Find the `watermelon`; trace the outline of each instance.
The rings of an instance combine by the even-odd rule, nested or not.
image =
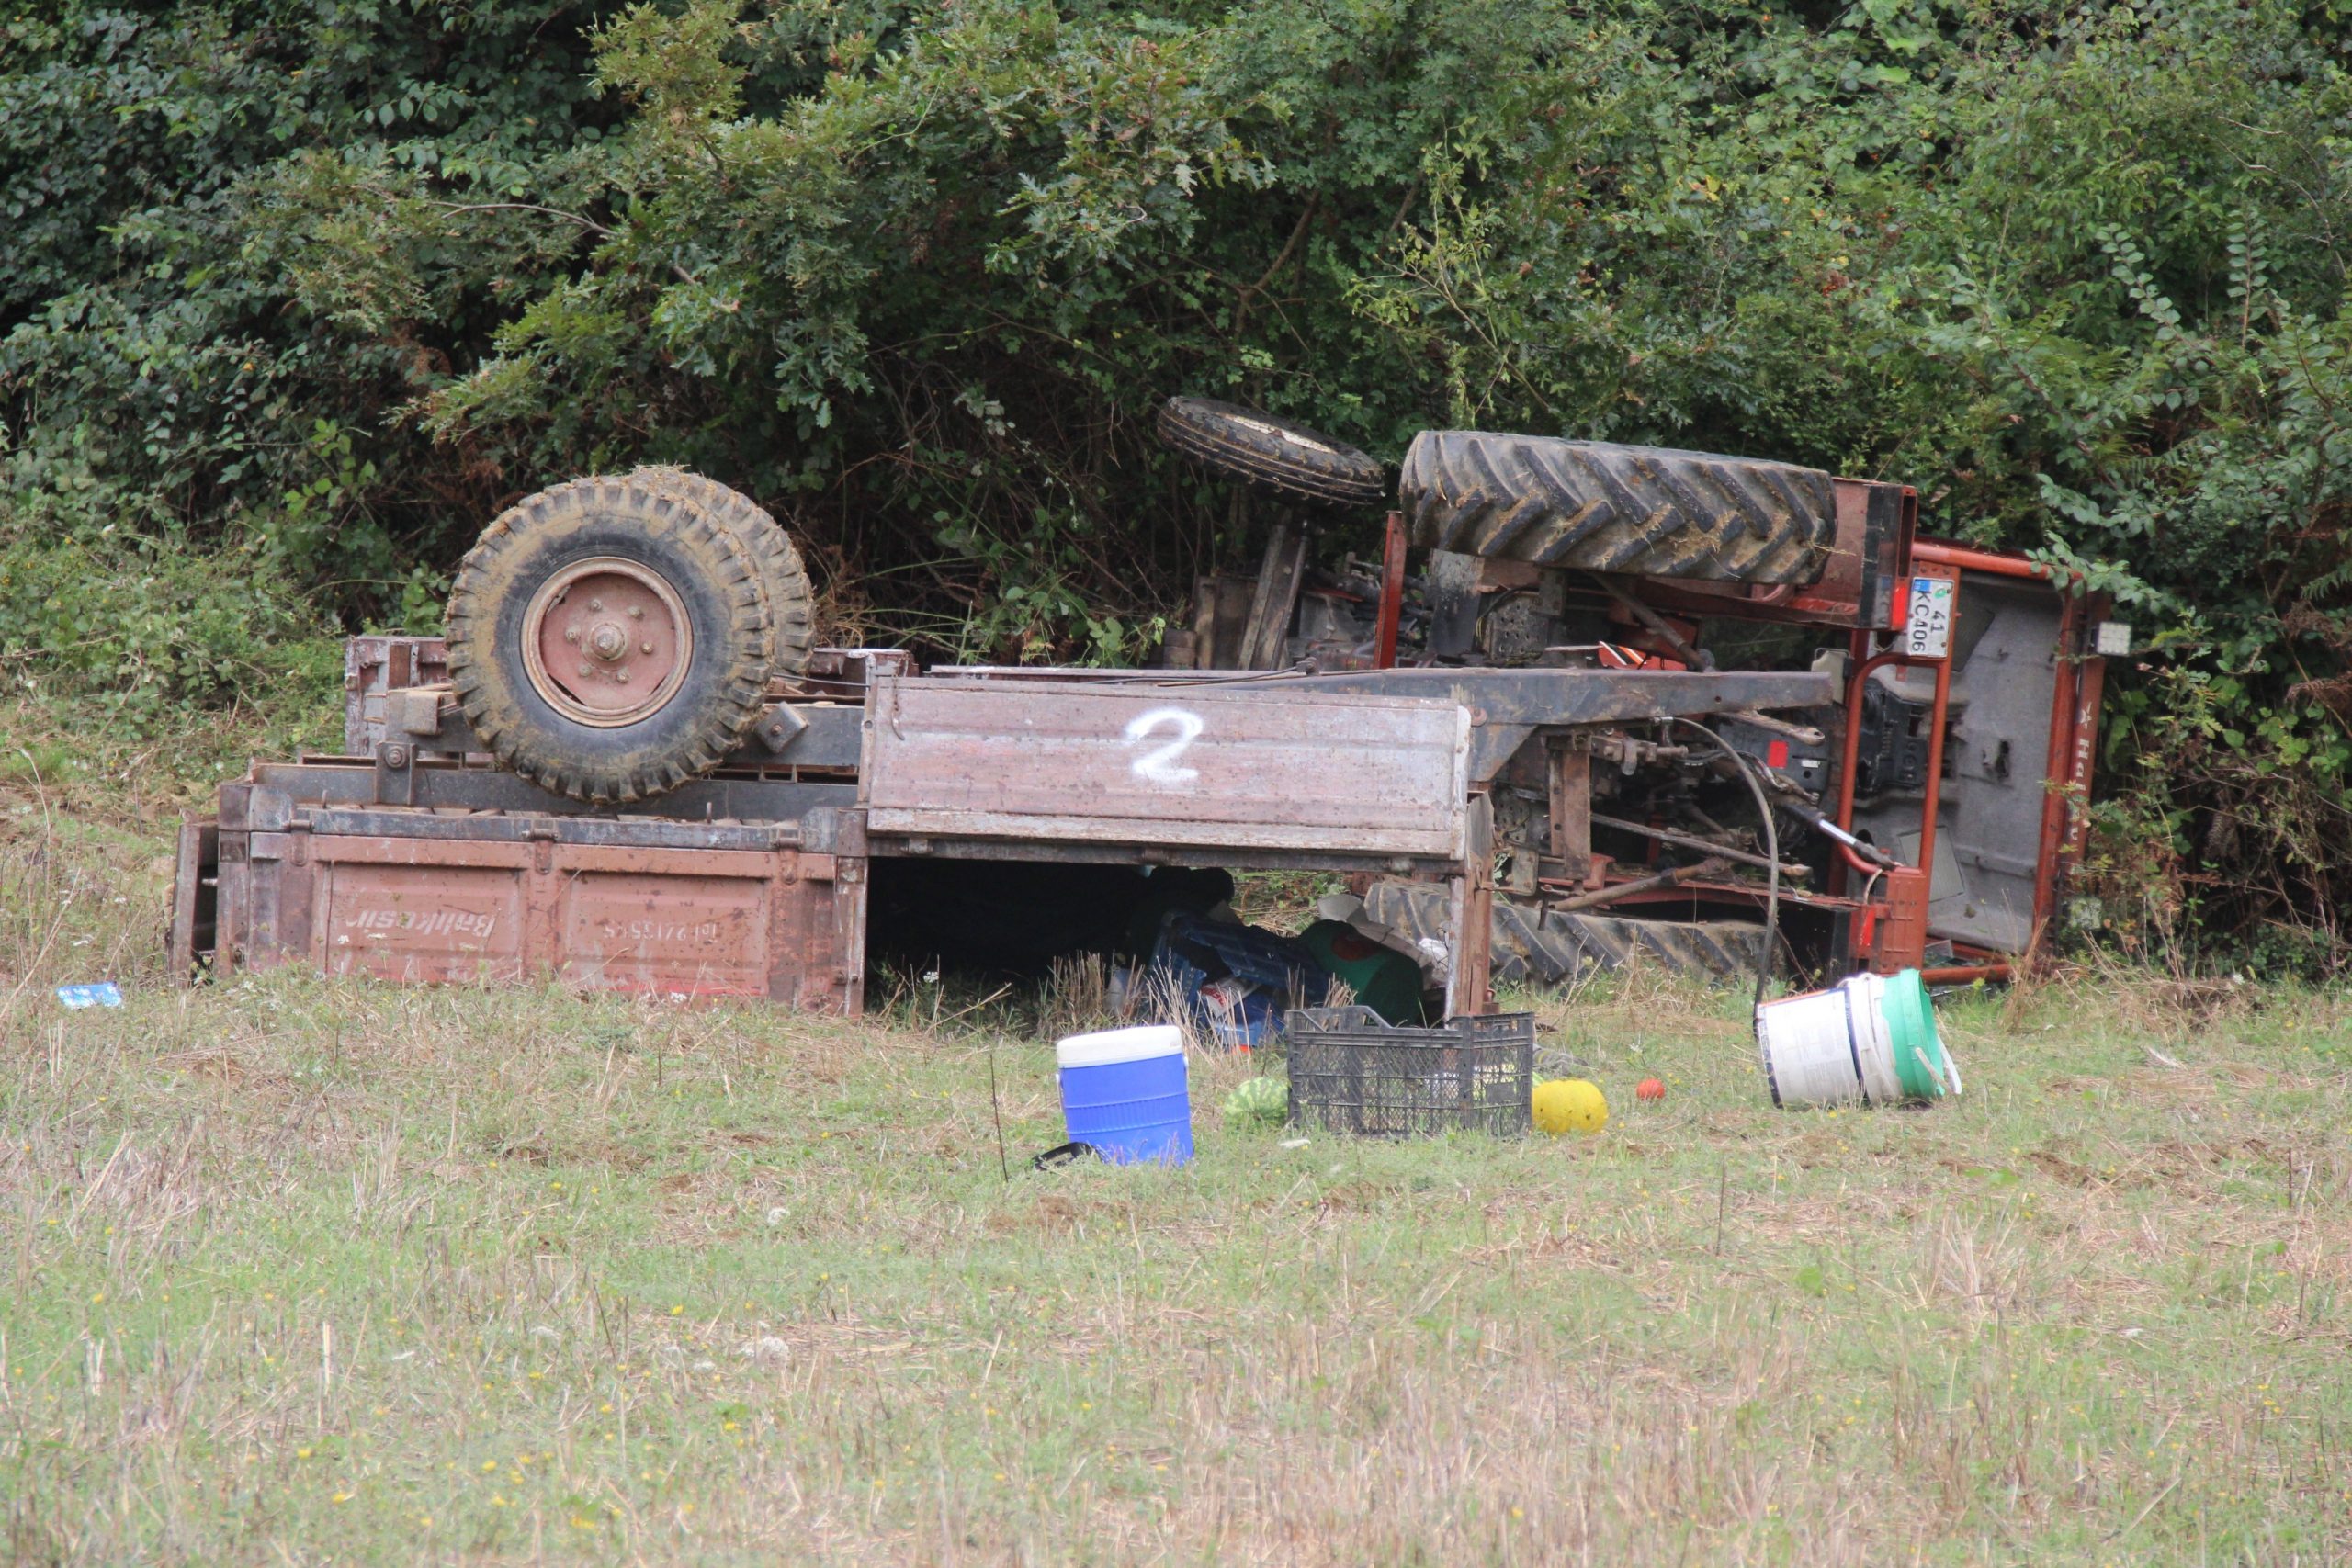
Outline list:
[[[1223,1109],[1227,1125],[1238,1130],[1280,1125],[1288,1119],[1288,1086],[1285,1078],[1264,1076],[1244,1081],[1227,1097]]]

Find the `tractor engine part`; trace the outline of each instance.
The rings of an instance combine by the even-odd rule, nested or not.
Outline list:
[[[1804,585],[1821,578],[1837,532],[1836,491],[1830,475],[1794,465],[1674,450],[1470,431],[1426,431],[1415,437],[1405,457],[1397,488],[1414,543],[1468,554],[1593,571],[1763,585]]]
[[[554,793],[594,804],[624,804],[664,792],[708,772],[748,736],[762,715],[766,683],[778,664],[780,615],[754,525],[775,527],[757,508],[733,513],[665,473],[576,479],[531,496],[492,521],[459,567],[446,614],[448,666],[455,693],[480,741],[508,769]]]
[[[1808,797],[1818,800],[1834,776],[1835,750],[1830,740],[1819,728],[1788,723],[1761,715],[1741,714],[1726,716],[1716,726],[1728,745],[1768,771],[1767,777],[1781,781]]]
[[[1860,718],[1854,786],[1857,796],[1866,798],[1891,792],[1917,791],[1926,784],[1930,746],[1929,726],[1934,704],[1905,698],[1877,681],[1865,682]]]

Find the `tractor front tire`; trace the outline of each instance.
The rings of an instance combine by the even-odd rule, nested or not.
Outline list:
[[[1165,445],[1216,470],[1291,501],[1343,507],[1376,506],[1386,495],[1381,466],[1363,451],[1312,430],[1257,411],[1207,398],[1183,396],[1170,399],[1158,414],[1157,430]]]

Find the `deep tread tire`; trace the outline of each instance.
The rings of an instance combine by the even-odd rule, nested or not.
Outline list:
[[[451,683],[477,736],[505,768],[554,793],[593,804],[625,804],[664,792],[715,768],[744,738],[763,712],[766,679],[777,658],[775,624],[758,561],[733,530],[687,497],[638,479],[578,479],[528,497],[491,523],[459,566],[445,622]],[[525,614],[538,587],[570,564],[600,557],[619,558],[654,570],[675,589],[693,628],[694,649],[676,692],[661,708],[635,723],[607,728],[577,722],[555,709],[531,683],[522,649]]]
[[[1413,543],[1471,555],[1606,572],[1768,585],[1812,583],[1826,566],[1836,532],[1835,483],[1826,473],[1789,464],[1677,450],[1468,431],[1427,431],[1417,436],[1406,454],[1397,489]]]
[[[1207,398],[1182,396],[1170,399],[1159,411],[1156,428],[1164,444],[1219,471],[1292,500],[1337,506],[1378,505],[1387,493],[1381,466],[1363,452],[1315,431],[1257,411]]]
[[[766,587],[776,629],[777,652],[773,674],[795,679],[806,671],[815,639],[815,598],[803,560],[786,531],[763,508],[739,491],[696,473],[676,467],[649,466],[634,471],[629,479],[696,504],[749,547]]]

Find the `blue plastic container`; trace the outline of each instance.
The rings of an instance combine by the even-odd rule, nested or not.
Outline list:
[[[1059,1042],[1056,1050],[1069,1139],[1091,1145],[1111,1163],[1158,1162],[1181,1166],[1193,1158],[1189,1088],[1182,1032],[1173,1025],[1152,1025],[1071,1036]]]

